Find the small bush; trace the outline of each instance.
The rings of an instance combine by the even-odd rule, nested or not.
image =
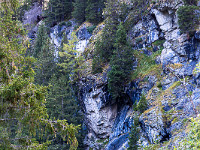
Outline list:
[[[65,26],[66,26],[66,22],[64,21],[60,22],[59,25],[60,27]]]
[[[138,116],[135,115],[134,120],[134,124],[132,125],[130,134],[129,139],[129,143],[128,141],[129,146],[127,150],[137,150],[138,148],[138,147],[137,143],[140,137],[140,133],[139,135],[140,131],[139,126],[139,120]]]
[[[89,26],[91,27],[87,27],[87,31],[91,34],[92,34],[94,30],[96,27],[97,26]]]
[[[157,86],[158,88],[162,90],[162,83],[160,81]]]
[[[161,54],[161,50],[159,50],[155,52],[153,52],[151,56],[146,56],[148,55],[138,52],[140,51],[135,50],[134,52],[134,56],[137,58],[138,62],[137,67],[134,71],[132,75],[132,80],[140,78],[144,78],[147,75],[151,74],[155,75],[159,77],[160,75],[161,70],[161,66],[160,64],[156,64],[155,60],[157,56],[159,56]]]
[[[70,21],[68,21],[66,25],[66,27],[71,27],[72,26],[72,22]]]
[[[142,113],[146,110],[148,105],[147,102],[145,95],[142,95],[137,107],[138,111],[141,113]]]
[[[143,41],[143,39],[141,38],[136,38],[135,40],[136,44],[137,44]]]
[[[74,30],[76,30],[80,27],[77,25],[76,25],[74,26]]]
[[[187,5],[197,5],[197,0],[183,0],[184,4]]]
[[[178,15],[178,22],[180,29],[182,33],[192,33],[197,27],[200,20],[197,14],[196,15],[196,10],[199,10],[199,7],[195,6],[183,6],[179,8],[177,13]]]

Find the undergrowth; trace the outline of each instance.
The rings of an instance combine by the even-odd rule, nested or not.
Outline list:
[[[157,56],[159,56],[161,54],[161,50],[154,52],[153,53],[151,56],[145,55],[147,54],[139,53],[141,52],[136,50],[134,51],[134,55],[137,59],[138,63],[136,70],[133,72],[132,77],[131,79],[133,80],[138,78],[142,78],[142,80],[145,76],[149,75],[153,75],[160,76],[160,71],[161,73],[162,68],[160,64],[156,64],[155,60]]]

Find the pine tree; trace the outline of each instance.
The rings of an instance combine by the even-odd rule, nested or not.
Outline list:
[[[74,4],[73,2],[74,10],[72,13],[72,15],[76,20],[77,22],[81,24],[81,23],[85,21],[86,18],[85,17],[86,12],[85,14],[86,4],[87,0],[75,0]]]
[[[102,21],[103,21],[103,15],[102,15],[104,7],[105,7],[105,3],[104,5],[105,0],[98,0],[100,1],[92,0],[88,0],[87,2],[87,6],[85,10],[86,10],[86,20],[87,20],[92,23],[97,24]]]
[[[69,82],[69,75],[61,71],[60,72],[58,67],[57,71],[52,77],[50,81],[51,86],[48,93],[47,100],[47,105],[46,103],[48,113],[50,118],[52,119],[56,118],[61,120],[65,119],[67,120],[69,124],[80,125],[81,125],[83,121],[83,117],[80,113],[80,109],[77,101],[73,91],[70,83]],[[51,144],[49,148],[55,146],[56,144],[58,148],[54,148],[55,149],[68,149],[69,145],[65,142],[64,142],[59,134],[58,135],[55,139]],[[83,139],[84,137],[79,134],[77,136],[78,142],[80,148],[82,145]]]
[[[48,3],[48,7],[46,11],[45,10],[46,17],[47,15],[46,23],[51,26],[55,25],[58,22],[65,20],[65,19],[69,19],[71,17],[71,13],[73,9],[73,5],[72,0],[50,0]]]
[[[196,28],[198,28],[198,26],[200,19],[198,15],[196,13],[197,10],[199,10],[199,7],[197,6],[190,5],[188,6],[181,6],[178,10],[177,12],[178,16],[178,21],[179,27],[182,33],[187,33],[189,34],[195,31]]]
[[[59,55],[58,63],[53,75],[50,81],[51,87],[50,87],[47,99],[47,108],[50,118],[63,119],[67,119],[68,123],[72,123],[76,125],[81,125],[83,122],[83,118],[81,114],[80,113],[80,108],[78,102],[78,96],[76,96],[79,91],[77,91],[78,89],[78,84],[80,76],[80,67],[82,62],[83,62],[82,58],[79,54],[79,53],[76,49],[77,38],[75,34],[76,33],[72,33],[71,38],[71,40],[64,40]],[[61,137],[61,136],[58,135],[50,146],[53,149],[64,149],[68,149],[68,144],[63,141]],[[77,137],[79,144],[78,150],[79,149],[83,148],[83,142],[85,135],[85,134],[81,127],[77,136]],[[55,145],[57,145],[57,148],[55,148]]]
[[[47,30],[44,24],[41,24],[39,27],[36,40],[35,39],[34,51],[32,52],[34,57],[37,58],[36,69],[35,69],[36,71],[35,82],[38,84],[47,86],[50,78],[54,71],[56,64],[54,60],[55,60],[54,53],[54,49],[50,42],[50,40],[47,34]]]
[[[132,69],[133,59],[132,51],[127,42],[126,37],[126,32],[122,24],[122,23],[119,24],[116,35],[116,39],[114,47],[115,47],[114,52],[114,53],[110,62],[111,68],[110,72],[108,74],[108,84],[109,92],[110,92],[113,99],[119,98],[122,96],[123,96],[124,91],[124,87],[126,83],[130,80],[130,74]]]
[[[9,1],[9,3],[5,0],[0,3],[0,16],[1,14],[0,23],[0,81],[0,104],[1,102],[0,111],[0,132],[2,133],[0,136],[0,149],[44,149],[48,143],[48,141],[40,143],[32,138],[36,136],[36,131],[49,131],[51,134],[56,132],[55,127],[56,126],[58,132],[68,136],[68,141],[71,145],[71,149],[77,148],[77,144],[75,134],[78,128],[73,125],[68,125],[65,120],[55,120],[57,121],[48,120],[48,115],[46,111],[45,104],[45,99],[46,89],[45,87],[33,84],[34,80],[34,72],[32,68],[33,60],[31,57],[25,57],[26,48],[23,44],[23,39],[25,35],[25,31],[20,24],[20,22],[13,18],[14,12],[18,8],[19,4],[18,0]]]
[[[119,20],[118,8],[119,10],[119,1],[115,0],[108,0],[106,4],[106,6],[104,10],[105,26],[103,29],[101,36],[97,39],[95,46],[94,57],[92,67],[94,69],[93,72],[96,73],[100,72],[102,70],[101,68],[105,62],[106,63],[109,62],[113,54],[115,39],[117,28],[117,27],[119,23],[118,18]]]
[[[76,45],[78,41],[78,39],[75,33],[74,32],[71,34],[71,38],[68,42],[68,44],[64,44],[63,51],[61,52],[59,52],[59,56],[63,59],[63,62],[58,65],[63,68],[63,72],[64,71],[70,75],[70,82],[73,84],[78,84],[78,82],[81,76],[81,70],[85,69],[84,68],[83,63],[84,60],[82,55],[81,57],[80,51],[79,53],[76,49]]]
[[[138,148],[137,142],[139,139],[139,130],[140,132],[139,127],[139,120],[138,116],[135,116],[134,119],[134,123],[131,129],[131,131],[129,137],[129,143],[128,141],[129,146],[127,150],[137,150]]]

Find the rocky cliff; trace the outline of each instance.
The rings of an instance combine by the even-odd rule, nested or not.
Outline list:
[[[149,66],[147,73],[142,76],[136,77],[127,85],[123,102],[118,102],[112,101],[107,90],[107,77],[106,75],[109,70],[109,66],[105,67],[102,74],[91,75],[88,70],[85,77],[81,80],[82,100],[84,108],[85,120],[88,127],[88,133],[85,139],[85,144],[88,145],[88,149],[122,150],[128,148],[128,137],[133,120],[134,112],[131,105],[136,101],[139,101],[141,94],[145,94],[148,104],[148,109],[140,115],[139,119],[141,130],[140,132],[141,136],[139,142],[138,142],[141,147],[146,147],[159,149],[159,147],[166,149],[171,149],[178,146],[180,141],[186,134],[185,128],[189,117],[195,116],[198,112],[200,104],[200,90],[198,85],[199,79],[199,74],[194,75],[193,70],[199,62],[199,43],[199,34],[198,30],[194,35],[190,37],[186,34],[181,34],[178,24],[177,9],[184,4],[181,0],[176,0],[174,1],[162,1],[156,6],[151,6],[149,13],[130,30],[128,36],[132,45],[139,53],[144,54],[150,57],[158,52],[154,60],[157,65]],[[91,38],[87,48],[91,49],[93,40],[94,40],[100,27],[98,27]],[[140,60],[136,56],[135,71]],[[91,65],[90,61],[91,57],[88,57],[87,63],[90,69]]]
[[[200,109],[200,100],[199,73],[195,74],[192,72],[200,61],[199,55],[200,51],[200,32],[197,30],[191,37],[186,34],[182,34],[179,28],[177,13],[178,8],[184,5],[181,0],[175,0],[173,1],[167,0],[165,1],[160,1],[155,4],[150,6],[148,13],[143,18],[143,19],[132,25],[128,33],[128,38],[132,46],[135,50],[135,62],[133,68],[135,73],[132,80],[126,86],[124,93],[123,101],[113,101],[108,91],[107,82],[107,74],[110,68],[108,63],[103,69],[103,73],[96,74],[92,74],[91,68],[92,62],[92,55],[94,48],[95,41],[104,27],[103,23],[97,26],[93,33],[89,33],[87,29],[92,24],[84,23],[76,30],[79,41],[78,49],[83,52],[86,59],[85,64],[88,67],[82,72],[83,76],[80,82],[81,100],[82,107],[85,118],[85,123],[88,129],[88,133],[84,140],[88,150],[125,150],[128,146],[128,138],[133,121],[135,112],[132,107],[133,103],[138,102],[142,94],[146,97],[148,104],[148,109],[139,116],[140,129],[140,139],[138,142],[141,148],[154,149],[172,149],[178,146],[180,141],[184,138],[187,133],[186,128],[187,124],[190,120],[189,118],[197,115]],[[64,31],[68,39],[70,39],[70,33],[73,31],[76,24],[72,19],[63,25],[58,25],[52,28],[50,35],[52,42],[58,48],[61,43]],[[137,73],[139,69],[144,72],[141,74]],[[148,59],[140,58],[144,55]]]

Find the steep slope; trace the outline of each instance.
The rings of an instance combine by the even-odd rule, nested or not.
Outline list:
[[[200,61],[199,55],[200,47],[200,40],[199,31],[197,30],[190,36],[180,31],[178,23],[178,17],[177,10],[185,4],[180,0],[167,0],[153,3],[149,6],[148,11],[143,18],[135,23],[131,22],[128,34],[128,38],[134,51],[134,59],[132,79],[126,86],[124,93],[123,100],[119,101],[113,100],[108,90],[108,80],[107,75],[111,68],[108,64],[104,66],[102,73],[92,74],[92,63],[96,39],[100,36],[104,27],[104,23],[98,25],[91,35],[88,31],[88,26],[92,25],[87,23],[81,25],[76,31],[79,39],[79,45],[78,47],[85,57],[85,61],[86,69],[82,71],[82,76],[79,89],[81,93],[81,103],[83,112],[85,116],[85,123],[89,132],[85,138],[85,142],[87,149],[102,150],[122,150],[128,148],[128,139],[135,115],[139,115],[140,131],[140,137],[138,144],[141,148],[154,149],[158,149],[161,147],[164,149],[172,149],[179,146],[179,142],[187,135],[187,126],[190,121],[189,117],[196,117],[199,112],[200,104],[199,73],[195,74],[192,72]],[[52,41],[57,48],[60,46],[63,38],[63,33],[65,33],[67,38],[70,39],[70,35],[76,25],[73,19],[53,27],[50,34]],[[139,102],[141,95],[145,95],[148,105],[147,110],[140,114],[131,107],[135,102]],[[127,20],[132,15],[128,15]]]
[[[148,102],[148,109],[140,115],[139,119],[141,130],[140,146],[152,148],[152,143],[157,150],[161,144],[154,144],[166,141],[163,147],[167,149],[171,149],[178,146],[178,142],[186,136],[185,127],[188,122],[187,118],[196,116],[199,110],[200,103],[198,81],[199,83],[198,75],[194,75],[193,71],[199,61],[199,44],[198,31],[192,36],[188,37],[187,33],[182,35],[178,25],[177,11],[184,3],[179,0],[174,1],[164,1],[151,6],[149,13],[140,21],[135,25],[134,24],[129,32],[129,38],[135,50],[135,59],[138,67],[134,67],[135,69],[132,81],[127,86],[123,102],[112,101],[107,89],[107,74],[109,70],[109,66],[105,67],[102,74],[92,75],[88,67],[86,75],[81,79],[82,99],[84,111],[89,132],[84,142],[92,149],[105,149],[112,150],[125,149],[128,145],[128,137],[134,116],[134,112],[131,106],[135,101],[140,99],[140,95],[144,94]],[[87,65],[91,67],[91,58],[88,51],[92,52],[92,42],[86,50],[88,57]],[[98,36],[97,29],[96,34],[94,31],[90,43]],[[146,61],[146,67],[144,58],[148,58]],[[154,63],[150,60],[148,63],[148,59],[152,59]]]

